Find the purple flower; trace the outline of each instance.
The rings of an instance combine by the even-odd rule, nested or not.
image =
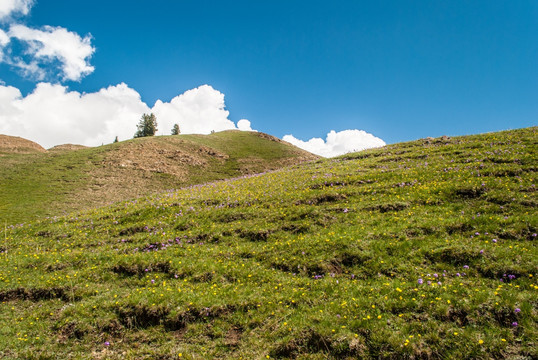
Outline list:
[[[104,344],[105,346],[109,346],[110,344],[110,342],[106,341]]]
[[[463,268],[465,269],[469,269],[469,266],[468,265],[464,265]]]
[[[436,278],[438,278],[438,274],[436,273],[435,273],[432,275]]]
[[[420,277],[418,280],[418,284],[423,284],[423,281]]]
[[[480,252],[478,253],[483,254],[484,252],[484,250],[480,250]]]
[[[456,273],[456,276],[459,277],[461,276],[460,273]]]
[[[497,239],[492,239],[492,241],[493,243],[497,243]]]
[[[514,327],[517,327],[518,325],[518,323],[516,322],[512,322],[512,324],[510,324]]]
[[[521,312],[521,309],[520,308],[516,308],[515,307],[514,312],[517,313]]]
[[[443,285],[442,284],[440,281],[436,283],[439,285]]]

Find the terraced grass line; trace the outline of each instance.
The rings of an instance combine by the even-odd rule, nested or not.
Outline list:
[[[532,359],[537,357],[537,228],[535,175],[537,160],[537,127],[468,137],[426,139],[300,165],[263,174],[192,187],[119,203],[74,215],[9,227],[0,265],[0,323],[0,356],[4,358],[203,359],[209,358],[250,359],[273,358],[285,359],[502,358]]]

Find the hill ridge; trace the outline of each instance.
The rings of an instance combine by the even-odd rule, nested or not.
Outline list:
[[[246,174],[251,174],[320,158],[263,133],[226,131],[209,135],[188,135],[144,137],[92,148],[67,146],[53,148],[42,154],[5,154],[2,160],[4,166],[0,171],[0,181],[4,184],[0,189],[0,218],[7,218],[11,222],[18,222],[45,215],[60,215],[67,211],[102,205],[188,185]]]

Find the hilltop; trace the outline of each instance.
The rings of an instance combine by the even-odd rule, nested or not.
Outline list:
[[[19,137],[9,136],[0,134],[0,156],[3,156],[7,154],[14,153],[20,154],[21,153],[25,154],[28,153],[41,153],[46,151],[43,147],[36,143],[26,139]]]
[[[538,358],[538,274],[536,168],[538,161],[538,127],[463,137],[429,138],[288,167],[268,173],[189,187],[62,217],[9,227],[0,251],[0,356],[4,358],[50,359],[202,359],[213,358],[240,359],[436,359],[489,359],[493,358],[530,359]]]
[[[23,222],[45,216],[52,216],[129,199],[195,184],[258,173],[317,159],[318,157],[269,135],[255,132],[226,131],[207,135],[188,135],[149,137],[135,139],[93,148],[69,144],[58,146],[47,151],[36,144],[25,139],[2,136],[0,140],[9,139],[0,149],[9,149],[0,160],[0,219],[10,224]]]

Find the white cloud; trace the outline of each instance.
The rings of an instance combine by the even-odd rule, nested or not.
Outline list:
[[[242,131],[256,131],[251,128],[251,123],[249,120],[245,119],[242,119],[237,122],[237,128]]]
[[[0,30],[0,63],[3,62],[4,55],[3,52],[3,48],[7,45],[9,44],[10,40],[9,36],[1,29]]]
[[[96,146],[112,142],[117,135],[121,141],[132,138],[136,130],[136,126],[142,114],[153,112],[157,117],[159,134],[169,135],[174,123],[179,123],[182,134],[193,133],[208,134],[213,130],[218,131],[237,128],[229,118],[224,103],[224,95],[210,86],[206,85],[190,90],[166,103],[159,101],[151,109],[142,101],[138,92],[123,83],[103,89],[94,93],[81,93],[68,90],[65,86],[46,83],[39,83],[32,93],[22,97],[20,90],[14,87],[0,85],[0,134],[18,136],[34,141],[47,148],[60,144],[69,143]],[[250,129],[250,121],[243,119],[241,123],[241,129]]]
[[[27,15],[33,4],[34,0],[0,0],[0,20],[10,17],[13,13],[20,13],[24,15]]]
[[[151,111],[156,115],[159,125],[158,130],[158,134],[170,134],[170,130],[175,123],[179,124],[181,133],[184,134],[208,134],[212,131],[220,131],[233,129],[237,129],[236,125],[232,121],[228,119],[229,113],[225,108],[224,94],[214,89],[208,85],[203,85],[175,97],[169,102],[157,101]],[[237,125],[246,126],[245,119]],[[240,130],[250,130],[250,121],[248,127]]]
[[[0,30],[0,49],[5,46],[10,42],[10,39],[8,35],[1,29]]]
[[[42,68],[39,65],[36,61],[32,61],[28,63],[24,62],[21,58],[12,59],[8,57],[5,62],[14,67],[18,68],[21,73],[26,77],[31,77],[37,81],[41,81],[45,79],[46,75],[46,71]]]
[[[90,65],[89,60],[96,50],[91,44],[92,37],[88,34],[83,38],[78,34],[61,27],[45,26],[41,29],[30,28],[17,22],[13,17],[14,14],[27,15],[35,0],[0,0],[0,24],[10,25],[9,31],[0,28],[0,63],[5,63],[14,68],[18,69],[23,75],[42,82],[49,75],[55,79],[77,81],[94,71],[94,67]],[[24,50],[20,52],[17,47],[14,43],[20,43]]]
[[[89,64],[89,60],[95,50],[91,43],[91,35],[86,35],[83,39],[77,34],[61,27],[44,26],[43,30],[32,29],[20,24],[11,25],[8,35],[12,38],[19,40],[27,45],[26,53],[31,59],[28,63],[19,58],[7,62],[11,65],[22,69],[27,75],[32,74],[39,79],[43,79],[45,71],[43,67],[38,65],[47,65],[58,61],[63,80],[70,80],[77,81],[94,71],[94,67]]]
[[[246,131],[253,131],[249,120],[241,119],[235,124],[228,118],[229,112],[225,109],[224,94],[207,85],[200,86],[175,97],[169,102],[157,101],[152,109],[143,102],[138,92],[123,83],[105,88],[93,93],[82,93],[71,91],[65,86],[47,83],[39,83],[32,93],[23,97],[19,89],[0,83],[0,134],[18,136],[34,141],[47,148],[61,144],[70,143],[95,146],[112,142],[117,135],[121,141],[132,138],[136,130],[136,126],[142,114],[152,112],[156,115],[158,124],[158,134],[169,135],[174,124],[178,123],[182,134],[208,134],[212,131],[235,129]],[[332,130],[325,139],[315,138],[305,141],[297,139],[292,135],[287,135],[282,138],[298,147],[322,156],[331,157],[351,152],[385,145],[384,141],[362,130],[346,130],[338,132]]]
[[[137,120],[143,112],[149,112],[148,108],[140,99],[140,95],[125,84],[121,84],[103,89],[95,93],[83,94],[72,91],[68,91],[66,87],[47,83],[39,83],[33,92],[23,97],[18,89],[11,87],[0,86],[0,133],[23,137],[36,142],[47,148],[64,143],[74,143],[92,146],[111,142],[116,135],[124,139],[132,136]]]
[[[292,135],[285,135],[282,139],[298,147],[318,155],[326,157],[332,157],[341,155],[346,153],[358,151],[370,148],[380,147],[386,145],[383,140],[373,135],[362,130],[358,130],[346,130],[338,132],[332,130],[328,133],[325,141],[320,138],[313,138],[305,142],[296,138]]]

